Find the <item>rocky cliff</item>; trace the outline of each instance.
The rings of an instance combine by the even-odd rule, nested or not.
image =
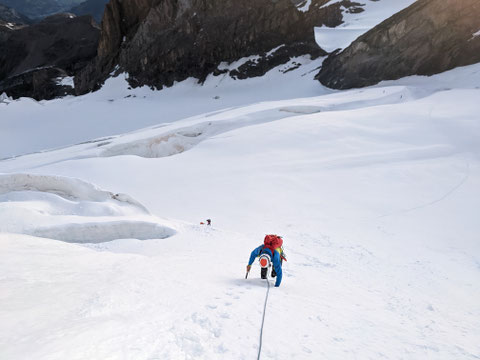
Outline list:
[[[307,13],[297,10],[298,1],[284,0],[111,0],[106,7],[102,23],[102,29],[97,58],[75,79],[76,90],[79,94],[98,89],[111,72],[128,72],[131,86],[147,85],[158,89],[193,76],[201,81],[210,73],[219,73],[218,67],[221,62],[231,62],[250,55],[261,55],[261,60],[250,64],[238,71],[237,77],[259,76],[280,63],[285,62],[293,56],[308,54],[314,57],[326,54],[314,41],[313,27],[323,25],[336,26],[342,23],[342,6],[358,6],[348,0],[323,8],[327,0],[314,0]],[[281,46],[278,51],[268,52]]]
[[[419,0],[410,7],[394,15],[359,38],[342,52],[331,56],[325,61],[317,78],[324,85],[338,89],[344,89],[372,85],[384,80],[391,80],[410,75],[433,75],[460,66],[480,62],[480,0]]]
[[[47,89],[55,89],[58,78],[76,75],[90,61],[95,57],[97,48],[100,30],[96,24],[90,16],[76,17],[71,14],[59,14],[48,18],[37,24],[8,31],[0,39],[0,93],[4,92],[13,97],[28,96],[38,99],[49,99],[64,94],[65,87],[61,85],[57,91]],[[74,92],[71,86],[70,93]]]

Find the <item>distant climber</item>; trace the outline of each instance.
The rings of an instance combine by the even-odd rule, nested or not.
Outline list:
[[[211,219],[207,219],[206,221],[206,225],[209,226],[211,226]],[[205,222],[200,222],[200,225],[205,225]]]
[[[282,247],[283,243],[283,240],[281,236],[275,235],[265,235],[264,243],[252,251],[247,267],[247,276],[253,263],[258,256],[261,268],[261,278],[266,280],[268,270],[273,264],[271,276],[277,278],[275,284],[276,288],[280,286],[282,279],[282,268],[283,260],[287,261]]]

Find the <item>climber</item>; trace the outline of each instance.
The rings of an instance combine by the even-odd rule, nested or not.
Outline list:
[[[282,248],[283,242],[282,237],[275,235],[265,235],[264,243],[252,251],[247,267],[247,276],[253,263],[258,256],[261,268],[261,278],[266,280],[267,276],[268,268],[273,265],[271,276],[277,278],[275,284],[276,288],[280,286],[282,279],[282,263],[286,258]]]

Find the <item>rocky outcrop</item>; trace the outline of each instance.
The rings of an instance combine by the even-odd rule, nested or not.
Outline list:
[[[78,16],[87,15],[91,15],[99,24],[101,21],[104,13],[105,7],[109,0],[88,0],[72,8],[70,12]]]
[[[236,77],[262,75],[272,67],[295,56],[309,54],[314,57],[327,54],[315,44],[313,26],[336,26],[342,23],[342,6],[358,6],[348,0],[325,7],[327,0],[314,0],[307,14],[296,9],[299,1],[288,0],[112,0],[107,4],[102,22],[102,31],[97,57],[75,80],[76,89],[79,94],[98,89],[112,72],[128,72],[131,86],[147,85],[159,89],[192,76],[203,81],[208,74],[222,72],[217,68],[221,62],[230,62],[252,55],[258,55],[264,59],[237,72]],[[268,51],[283,45],[282,49],[273,53]]]
[[[394,15],[359,38],[342,52],[331,56],[325,61],[317,78],[324,85],[338,89],[344,89],[372,85],[384,80],[391,80],[410,75],[433,75],[457,67],[480,62],[480,0],[419,0],[410,7]]]
[[[10,31],[5,34],[5,38],[0,43],[0,93],[5,92],[12,97],[29,96],[39,99],[50,99],[63,93],[65,89],[61,88],[57,91],[51,91],[58,77],[71,76],[75,75],[93,59],[96,54],[100,30],[96,24],[90,16],[76,17],[71,14],[59,14],[48,18],[37,24]],[[39,91],[44,84],[46,91]],[[23,86],[20,81],[24,81]]]

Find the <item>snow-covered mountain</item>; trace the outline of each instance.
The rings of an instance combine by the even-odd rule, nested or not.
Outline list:
[[[330,50],[338,42],[345,46],[361,33],[367,31],[380,21],[411,4],[413,0],[371,2],[367,4],[321,0],[302,2],[286,0],[281,2],[256,2],[251,6],[243,2],[212,2],[206,10],[201,3],[193,2],[185,7],[172,6],[176,9],[175,22],[157,15],[164,3],[158,2],[132,3],[128,1],[120,2],[112,1],[108,6],[96,58],[92,59],[91,40],[87,45],[82,42],[93,37],[82,35],[71,38],[67,37],[60,43],[56,42],[45,61],[32,63],[30,69],[23,70],[31,75],[24,78],[12,78],[11,70],[12,64],[23,64],[25,58],[44,58],[42,46],[24,46],[21,32],[10,33],[3,54],[9,57],[0,62],[0,90],[15,98],[26,96],[41,99],[49,99],[71,93],[74,89],[66,89],[57,79],[66,75],[62,73],[42,71],[41,82],[35,86],[32,75],[40,68],[56,66],[64,56],[80,47],[88,49],[79,60],[72,58],[69,67],[59,69],[69,75],[75,75],[75,93],[80,94],[101,87],[107,78],[126,71],[131,86],[149,85],[157,88],[193,77],[202,82],[210,75],[222,76],[226,74],[235,80],[262,76],[272,69],[283,65],[283,72],[292,71],[302,64],[291,60],[300,56],[309,56],[312,60],[326,54],[323,48]],[[93,4],[103,11],[104,2],[82,3],[74,12],[82,14]],[[231,25],[220,36],[217,30],[225,21]],[[93,61],[85,69],[85,60]],[[313,29],[315,25],[316,29],[316,44]],[[270,21],[282,17],[283,21]],[[32,28],[34,34],[42,32]],[[60,55],[56,48],[63,48]]]
[[[109,76],[125,72],[129,74],[129,82],[133,87],[146,85],[158,89],[192,77],[202,83],[209,74],[221,75],[226,73],[221,64],[234,62],[245,57],[253,57],[250,61],[227,73],[232,77],[238,79],[261,76],[274,67],[285,64],[295,57],[307,55],[314,59],[327,54],[325,50],[331,47],[331,40],[324,50],[314,38],[323,43],[321,35],[325,30],[340,27],[342,35],[338,36],[329,31],[327,37],[348,38],[353,42],[352,34],[359,35],[400,10],[412,4],[415,0],[383,0],[377,4],[371,1],[368,5],[349,1],[333,1],[325,0],[303,1],[282,0],[278,1],[236,1],[224,0],[192,1],[179,3],[175,0],[153,1],[111,0],[107,6],[102,24],[103,29],[99,45],[97,58],[75,78],[76,92],[82,94],[99,88]],[[344,45],[348,45],[347,39],[342,39]],[[357,31],[346,33],[353,28]],[[319,27],[315,34],[314,27]]]
[[[433,75],[459,66],[463,66],[480,62],[480,36],[475,36],[480,29],[480,3],[476,0],[419,0],[413,5],[389,18],[357,39],[347,48],[343,51],[330,57],[323,64],[318,77],[321,82],[327,86],[340,89],[359,87],[375,84],[383,80],[392,80],[411,75]]]

